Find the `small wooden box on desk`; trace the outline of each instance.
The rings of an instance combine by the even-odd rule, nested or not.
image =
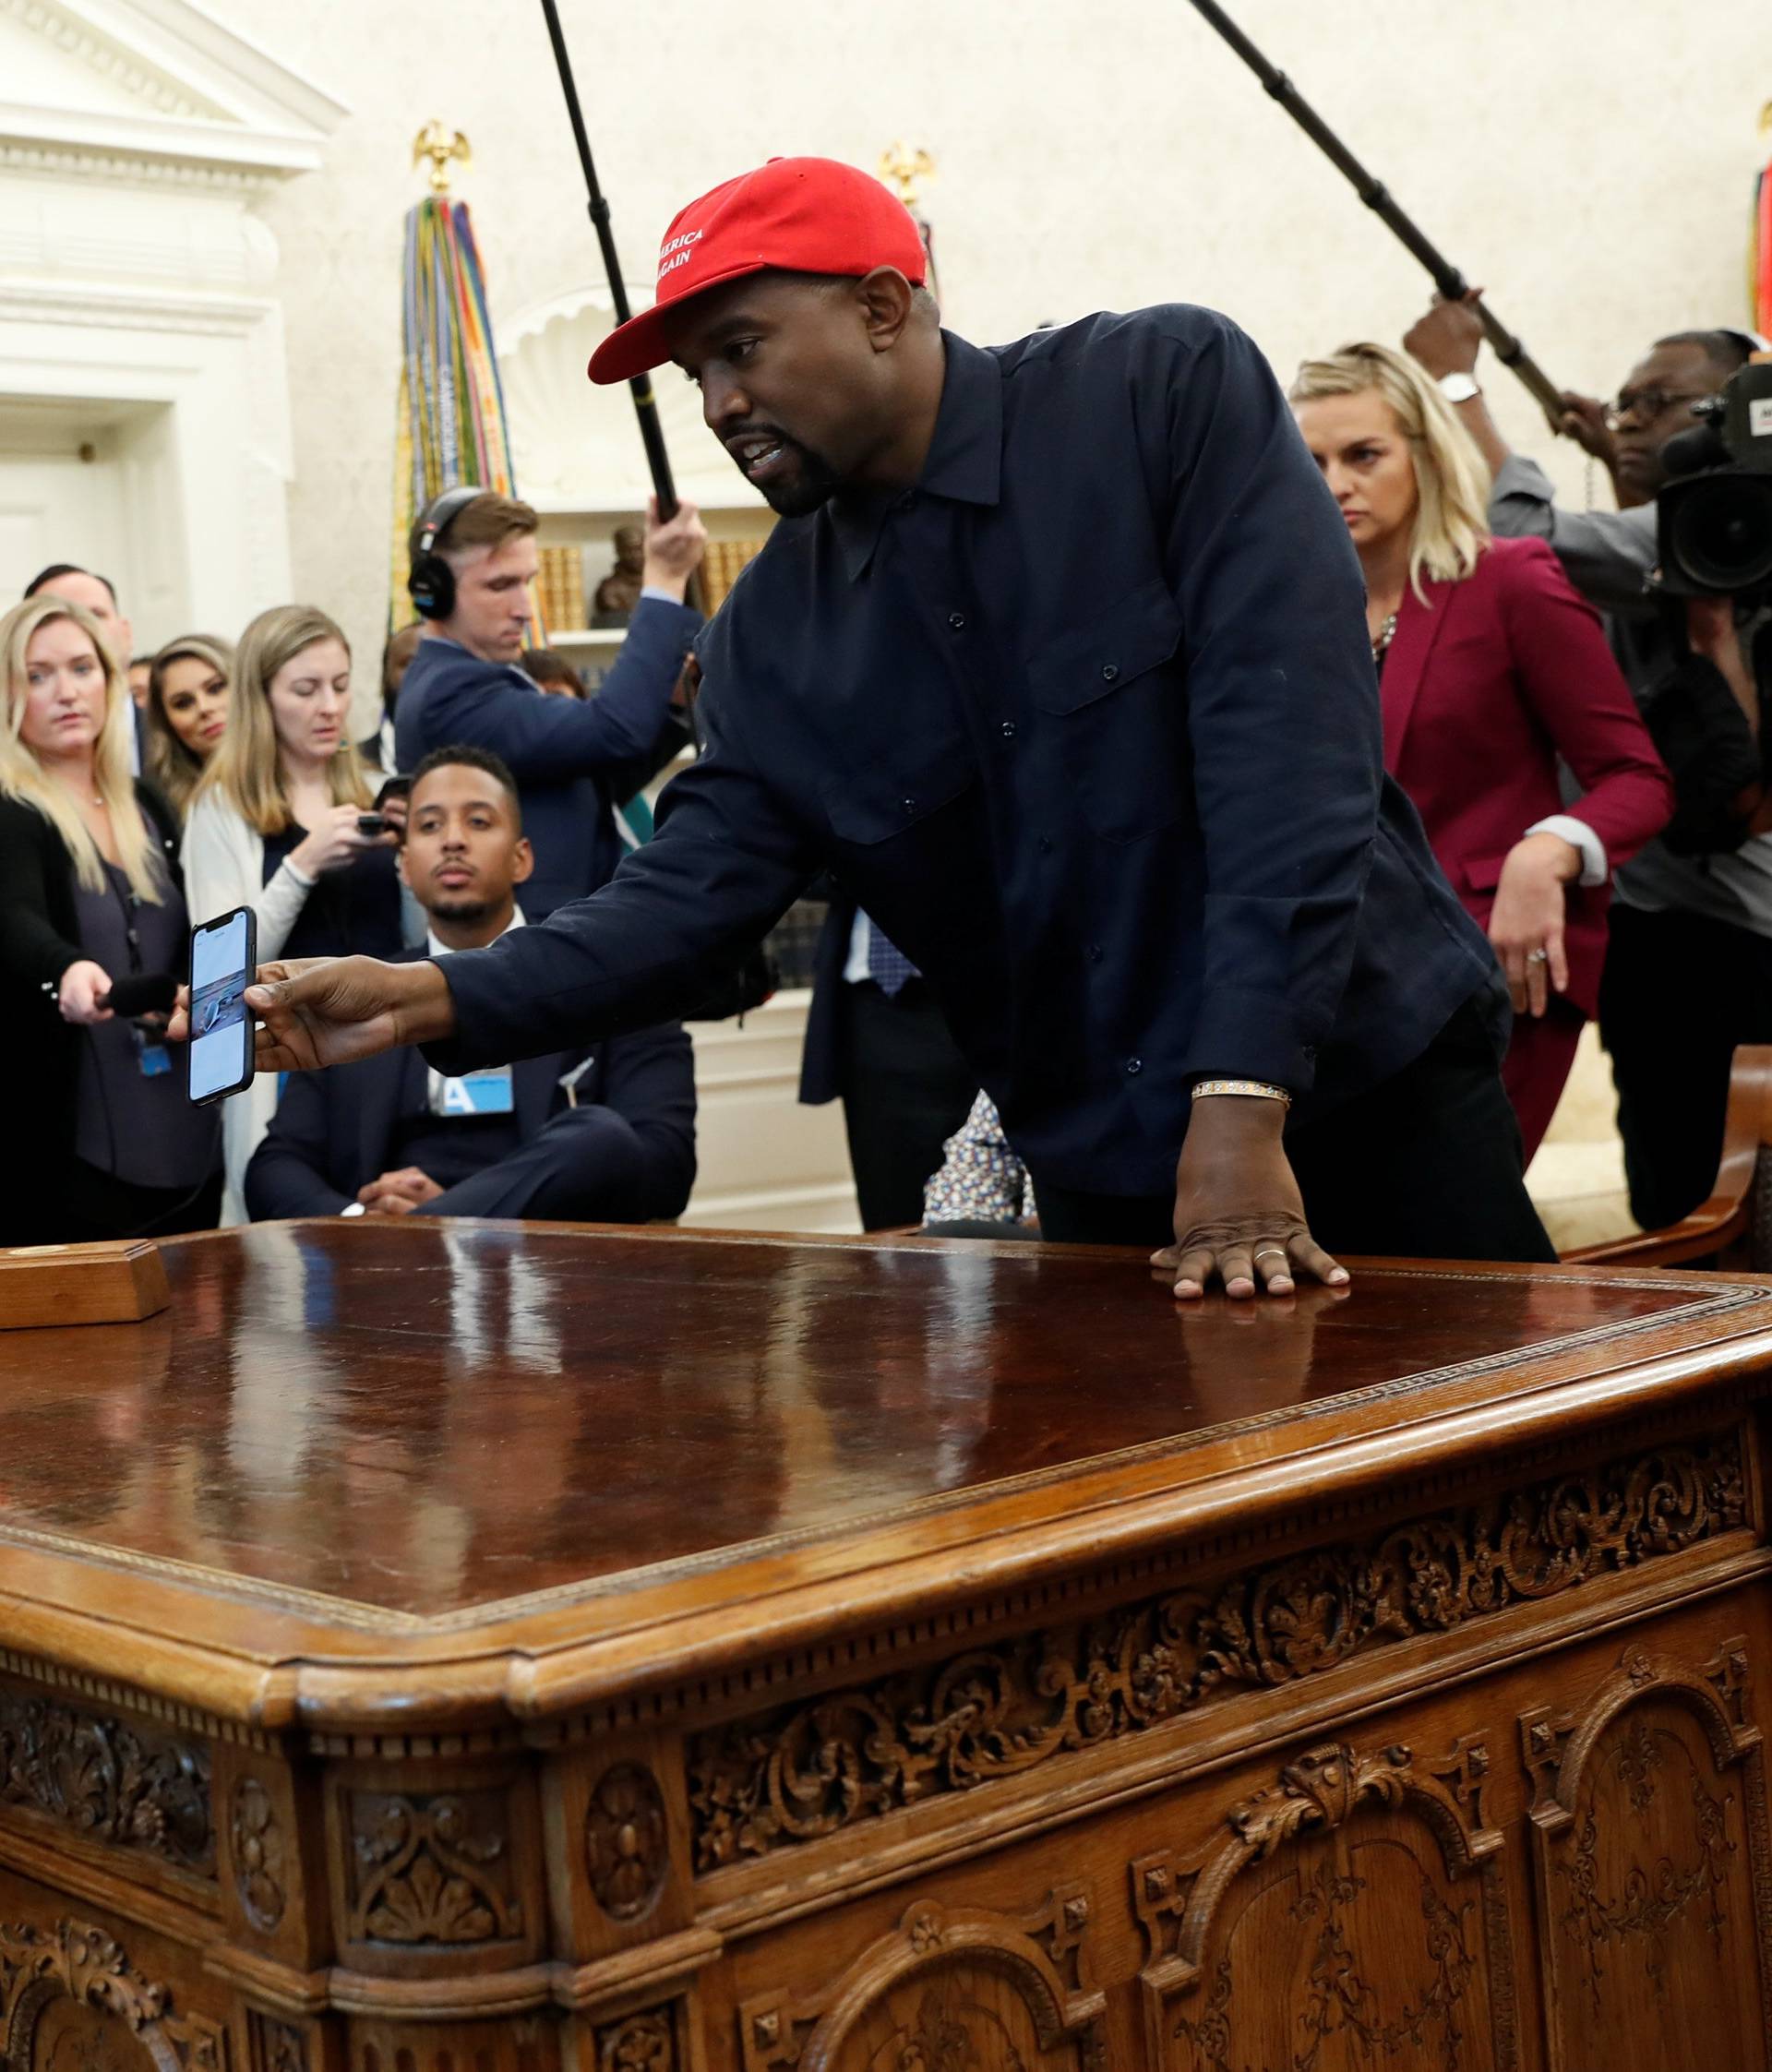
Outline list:
[[[169,1300],[167,1279],[157,1245],[145,1240],[0,1249],[0,1330],[66,1324],[138,1322],[165,1308]]]
[[[114,1333],[44,1328],[7,1338],[0,1421],[0,2030],[12,2065],[139,2072],[1658,2072],[1674,2065],[1767,2072],[1772,1885],[1762,1739],[1772,1634],[1765,1476],[1772,1282],[1744,1276],[1367,1264],[1348,1294],[1179,1310],[1134,1253],[437,1223],[269,1225],[168,1243],[169,1312]]]

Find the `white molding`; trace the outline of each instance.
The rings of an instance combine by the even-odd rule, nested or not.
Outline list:
[[[272,316],[281,317],[281,305],[269,298],[233,298],[156,291],[84,287],[78,291],[0,281],[0,319],[42,324],[245,338]]]
[[[109,176],[150,177],[152,168],[176,168],[174,179],[204,181],[229,175],[251,186],[318,167],[323,144],[349,112],[345,105],[187,0],[0,0],[0,23],[15,23],[51,44],[127,98],[126,108],[99,109],[37,102],[0,101],[0,162],[65,172],[88,160]]]
[[[208,168],[234,171],[257,182],[319,168],[324,136],[248,129],[229,123],[174,120],[162,116],[55,110],[0,102],[0,143],[9,152],[34,151],[83,157],[97,154],[110,160],[136,160],[144,164],[174,163],[194,172]]]
[[[249,205],[270,183],[315,167],[345,107],[188,0],[0,0],[0,396],[129,406],[132,438],[114,485],[128,521],[138,633],[160,640],[190,624],[233,629],[292,591],[287,507],[293,445],[275,234]]]
[[[20,22],[28,30],[68,54],[92,73],[114,82],[130,96],[168,117],[187,118],[222,112],[214,103],[205,104],[114,33],[107,33],[81,17],[82,10],[53,0],[0,0],[0,14]]]
[[[77,7],[90,18],[132,19],[149,25],[164,41],[173,63],[189,66],[190,75],[225,104],[233,105],[245,93],[280,111],[293,125],[329,136],[350,112],[347,104],[224,24],[220,18],[187,0],[58,0],[63,6]]]
[[[276,237],[264,219],[243,207],[245,197],[214,196],[174,202],[137,192],[119,193],[114,186],[60,180],[39,175],[6,186],[6,206],[0,210],[0,283],[9,281],[53,292],[77,281],[83,299],[139,291],[138,283],[156,282],[162,296],[269,292],[275,281],[279,256]]]
[[[63,150],[10,141],[0,136],[0,168],[62,177],[84,177],[111,186],[120,184],[184,186],[238,191],[243,197],[265,185],[263,172],[241,166],[185,162],[173,159],[109,155],[96,150]]]

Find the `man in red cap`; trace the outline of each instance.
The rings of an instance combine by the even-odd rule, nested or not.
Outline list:
[[[784,159],[726,184],[681,212],[664,239],[655,305],[611,335],[592,362],[597,381],[630,377],[670,358],[700,388],[706,422],[784,520],[702,638],[704,756],[665,793],[657,834],[601,892],[485,952],[394,967],[347,958],[258,988],[261,1069],[300,1069],[417,1039],[448,1072],[669,1016],[716,957],[761,934],[820,868],[831,871],[925,976],[1034,1180],[1045,1237],[1159,1244],[1179,1295],[1289,1293],[1300,1276],[1347,1280],[1326,1249],[1497,1259],[1552,1256],[1523,1186],[1517,1133],[1497,1074],[1506,999],[1487,946],[1438,873],[1411,808],[1383,776],[1378,701],[1356,557],[1265,362],[1226,318],[1184,305],[1088,319],[986,352],[940,329],[913,221],[875,180],[832,161]]]

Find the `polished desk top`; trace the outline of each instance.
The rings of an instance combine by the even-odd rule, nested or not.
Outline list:
[[[1303,1469],[1314,1500],[1396,1471],[1409,1457],[1479,1455],[1499,1431],[1558,1433],[1719,1372],[1772,1367],[1772,1282],[1559,1269],[1366,1267],[1348,1294],[1313,1290],[1283,1304],[1178,1306],[1132,1253],[409,1221],[269,1225],[164,1245],[173,1306],[144,1323],[7,1333],[0,1347],[0,1647],[69,1648],[90,1667],[198,1649],[210,1665],[188,1688],[268,1717],[273,1664],[441,1664],[497,1658],[509,1701],[545,1708],[552,1658],[596,1640],[612,1688],[669,1632],[685,1647],[717,1652],[822,1590],[865,1611],[928,1601],[949,1582],[1029,1574],[1083,1545],[1131,1554],[1181,1530],[1297,1508]]]

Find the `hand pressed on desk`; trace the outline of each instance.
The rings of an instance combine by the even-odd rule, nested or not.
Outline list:
[[[1201,1298],[1215,1272],[1232,1299],[1246,1299],[1263,1288],[1271,1296],[1292,1295],[1300,1271],[1332,1287],[1345,1287],[1350,1276],[1313,1240],[1305,1221],[1301,1197],[1280,1138],[1286,1109],[1277,1101],[1223,1094],[1195,1102],[1178,1167],[1174,1224],[1177,1242],[1153,1254],[1152,1264],[1174,1272],[1174,1294],[1187,1300]]]

